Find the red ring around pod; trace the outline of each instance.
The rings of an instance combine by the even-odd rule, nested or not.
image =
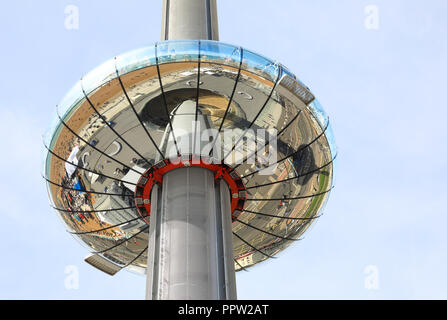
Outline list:
[[[246,188],[241,178],[235,170],[224,164],[215,164],[209,161],[209,158],[205,158],[188,155],[179,158],[174,161],[166,159],[157,163],[147,170],[140,178],[135,189],[135,204],[139,213],[147,224],[150,224],[147,218],[151,213],[151,207],[150,200],[152,188],[156,184],[162,185],[163,180],[163,176],[168,172],[178,168],[191,167],[201,167],[215,172],[215,180],[222,179],[228,184],[231,197],[231,213],[233,222],[237,219],[244,209],[247,196]]]

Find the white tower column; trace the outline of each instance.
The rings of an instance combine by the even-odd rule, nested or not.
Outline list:
[[[148,265],[148,275],[147,298],[161,300],[221,300],[236,299],[235,273],[234,268],[232,240],[232,228],[230,206],[230,194],[227,183],[223,181],[215,181],[213,171],[198,167],[176,169],[167,173],[163,178],[163,184],[161,189],[157,188],[152,191],[151,212],[150,241]]]
[[[162,31],[161,40],[219,40],[217,9],[216,0],[163,0]]]

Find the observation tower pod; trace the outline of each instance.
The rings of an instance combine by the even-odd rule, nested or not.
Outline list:
[[[246,49],[218,41],[216,1],[210,0],[164,0],[163,6],[162,41],[124,54],[109,60],[83,77],[68,93],[57,107],[57,114],[44,138],[46,156],[43,171],[51,204],[71,233],[92,251],[85,261],[112,276],[123,268],[147,275],[147,299],[236,299],[235,271],[245,270],[276,255],[299,239],[321,214],[333,185],[336,151],[329,119],[309,88],[283,65]]]

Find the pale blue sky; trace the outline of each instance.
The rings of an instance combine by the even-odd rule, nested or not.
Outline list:
[[[370,299],[447,298],[447,211],[445,206],[447,173],[446,132],[444,128],[447,112],[444,96],[447,70],[447,26],[445,1],[363,0],[323,1],[269,0],[218,0],[221,40],[251,49],[283,63],[313,90],[330,117],[339,150],[337,181],[323,216],[305,236],[305,240],[293,245],[276,259],[252,268],[249,273],[237,273],[239,299]],[[1,3],[0,32],[2,65],[0,111],[2,141],[0,223],[4,238],[0,243],[0,299],[144,299],[145,278],[125,271],[112,278],[82,262],[88,252],[68,234],[54,212],[49,208],[45,187],[40,175],[41,135],[50,122],[54,107],[80,77],[107,59],[119,54],[158,41],[160,36],[161,0],[95,1],[31,1],[20,0]],[[64,10],[69,3],[78,6],[80,11],[80,30],[66,30]],[[365,29],[365,8],[374,4],[379,10],[379,30]],[[66,290],[64,269],[70,265],[78,266],[79,289]],[[365,268],[370,265],[378,267],[379,290],[365,289]]]

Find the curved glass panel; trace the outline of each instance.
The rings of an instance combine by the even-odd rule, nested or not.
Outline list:
[[[310,110],[314,115],[322,127],[325,127],[329,119],[322,106],[317,99],[315,99],[309,104],[309,108]]]
[[[86,94],[88,94],[95,89],[99,87],[113,79],[116,78],[115,59],[110,59],[86,75],[82,79],[82,86]]]
[[[128,109],[116,113],[116,123],[120,126],[122,131],[130,143],[138,150],[142,151],[144,156],[153,160],[155,154],[160,155],[159,149],[162,144],[162,138],[168,123],[161,95],[160,83],[158,78],[157,67],[154,65],[149,65],[120,76],[122,88],[119,90],[125,94],[120,103]],[[130,127],[129,128],[129,124],[134,124]]]
[[[328,141],[328,142],[331,152],[333,158],[337,153],[337,147],[335,141],[335,139],[332,127],[330,124],[325,133],[325,135]]]
[[[41,148],[40,155],[40,165],[41,175],[46,176],[47,172],[46,163],[48,155],[48,153],[44,145],[41,145],[40,150]]]
[[[197,61],[199,57],[199,41],[192,40],[190,41],[168,41],[157,43],[157,53],[158,63],[161,64],[176,62],[191,61]]]
[[[225,44],[215,41],[201,41],[200,46],[200,60],[203,62],[207,62],[219,64],[224,64],[230,66],[239,67],[242,49],[231,45]]]
[[[133,120],[134,125],[125,135],[134,141],[136,136],[139,141],[135,143],[147,152],[138,148],[146,158],[153,159],[161,153],[162,138],[167,125],[166,117],[162,105],[160,97],[161,90],[159,81],[155,46],[149,46],[116,57],[116,66],[122,85],[121,91],[126,95],[121,102],[129,108],[117,116],[126,124]],[[142,161],[141,157],[137,157],[137,161]]]
[[[278,76],[280,68],[278,63],[275,62],[262,56],[252,52],[244,49],[243,54],[243,66],[242,68],[253,73],[267,78],[272,81],[276,80]]]
[[[223,119],[227,117],[230,111],[238,108],[234,101],[234,94],[235,94],[241,58],[242,49],[234,46],[224,44],[214,41],[201,41],[200,72],[199,109],[200,114],[205,115],[211,120],[209,127],[209,136],[211,139],[210,148],[212,147],[214,151],[219,149],[219,143],[217,146],[213,143],[221,140],[217,139],[220,132]],[[220,158],[217,154],[215,158]]]
[[[331,168],[332,170],[332,181],[331,185],[334,186],[335,186],[337,177],[338,163],[338,157],[333,160]],[[337,156],[334,153],[333,157]]]
[[[61,118],[64,118],[68,112],[70,112],[71,108],[73,107],[83,99],[85,98],[82,90],[81,81],[78,81],[70,90],[64,97],[60,103],[58,104],[57,111]]]
[[[51,146],[51,143],[54,136],[55,131],[58,129],[61,124],[56,112],[56,108],[55,111],[53,113],[52,119],[44,134],[43,135],[43,141],[46,146],[49,147]]]
[[[157,64],[156,63],[155,46],[150,46],[135,50],[134,50],[116,57],[116,68],[120,76],[130,72],[143,68]]]
[[[55,206],[55,204],[51,195],[51,192],[49,184],[45,182],[45,184],[47,192],[49,199],[49,203],[51,206]]]
[[[123,239],[115,240],[112,238],[110,239],[116,243],[108,247],[109,248],[116,244],[117,246],[105,252],[104,255],[110,260],[118,262],[119,261],[122,266],[126,265],[130,263],[144,250],[148,243],[149,239],[148,232],[148,228],[144,231],[138,229],[134,229],[129,233],[128,231]],[[143,262],[141,256],[133,263],[139,263]]]

